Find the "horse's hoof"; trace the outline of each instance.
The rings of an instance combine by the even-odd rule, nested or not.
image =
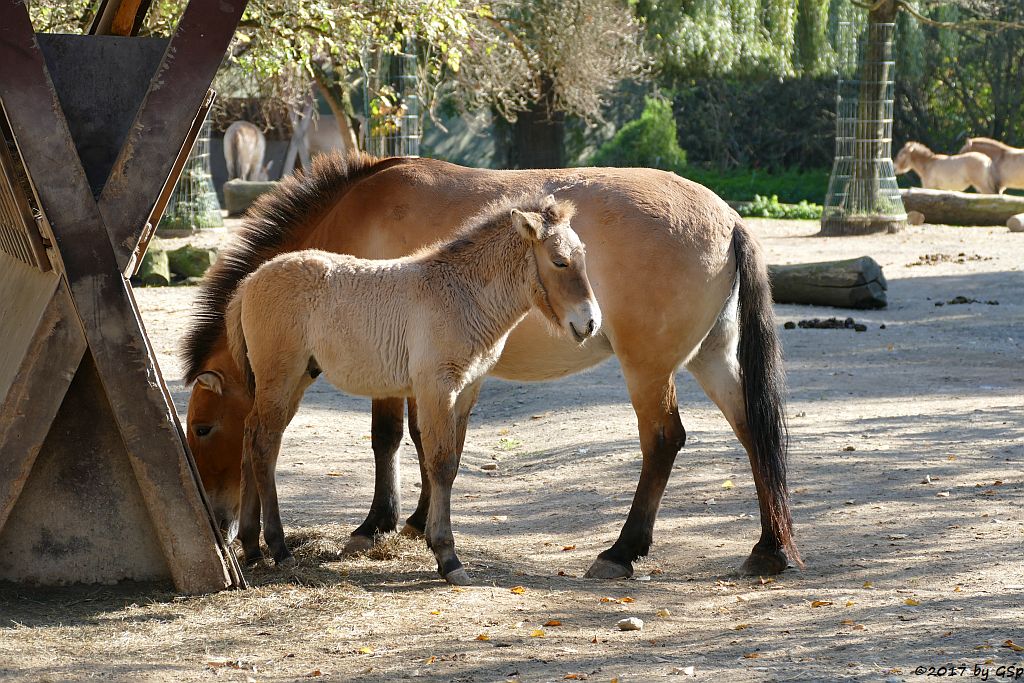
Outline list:
[[[585,574],[585,578],[602,579],[611,579],[630,578],[633,574],[633,570],[631,566],[625,566],[615,562],[598,557]]]
[[[374,538],[361,535],[352,535],[344,547],[341,554],[347,557],[363,553],[371,549],[374,545]]]
[[[402,536],[413,539],[421,539],[424,537],[424,533],[422,529],[418,529],[410,524],[406,523],[400,531],[399,534]]]
[[[444,578],[449,584],[456,586],[468,586],[473,584],[468,574],[463,567],[459,568],[454,570],[445,575]]]
[[[789,565],[788,557],[782,550],[764,551],[755,548],[740,568],[741,573],[748,576],[766,576],[778,574],[785,570]]]
[[[251,569],[265,564],[265,559],[262,553],[254,555],[246,555],[243,560],[243,567]]]
[[[296,565],[296,561],[293,555],[289,553],[289,554],[279,559],[275,559],[275,567],[279,569],[284,569],[292,567]]]

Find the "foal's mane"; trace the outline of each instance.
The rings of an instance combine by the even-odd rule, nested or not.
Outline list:
[[[195,380],[206,360],[218,344],[224,332],[224,315],[226,306],[241,280],[266,261],[285,250],[291,241],[313,226],[313,221],[339,201],[352,186],[371,175],[404,161],[398,158],[382,159],[360,153],[347,156],[336,153],[316,157],[308,174],[298,173],[283,179],[273,191],[260,197],[248,210],[242,228],[205,276],[192,318],[192,323],[183,340],[181,351],[185,368],[185,380],[187,384]]]
[[[567,201],[550,202],[547,195],[519,195],[496,200],[488,204],[477,213],[462,223],[453,236],[422,248],[413,253],[410,257],[415,259],[434,257],[442,259],[458,259],[473,252],[496,232],[504,230],[511,230],[511,209],[517,209],[523,212],[534,212],[542,215],[545,224],[554,225],[570,220],[576,211],[575,205]]]

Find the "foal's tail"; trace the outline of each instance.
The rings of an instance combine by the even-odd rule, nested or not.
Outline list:
[[[788,433],[784,410],[785,377],[780,341],[776,331],[771,292],[766,266],[760,248],[742,223],[736,223],[733,238],[739,284],[740,331],[738,353],[746,410],[746,419],[751,441],[752,472],[758,481],[763,511],[774,537],[780,541],[792,560],[803,565],[794,542],[787,486],[787,461]]]
[[[255,378],[248,358],[246,341],[241,318],[242,301],[246,290],[247,280],[243,280],[236,289],[225,310],[225,325],[229,349],[236,364],[243,376],[250,395],[255,396]]]

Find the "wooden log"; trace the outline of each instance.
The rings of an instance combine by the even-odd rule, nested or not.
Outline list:
[[[225,206],[230,216],[236,216],[242,214],[261,195],[272,190],[277,185],[277,181],[246,181],[238,179],[234,179],[225,183],[223,187]]]
[[[177,249],[166,252],[171,272],[183,278],[195,278],[202,277],[210,266],[216,261],[218,250],[195,247],[191,245],[186,245]]]
[[[924,215],[927,223],[938,224],[975,226],[1006,225],[1008,220],[1014,215],[1024,213],[1024,196],[977,194],[916,188],[900,190],[906,211],[918,211]]]
[[[168,254],[165,250],[151,246],[143,258],[138,272],[135,279],[142,284],[150,286],[166,286],[170,284],[171,279]]]
[[[768,269],[772,287],[773,299],[776,303],[794,303],[859,309],[884,308],[887,304],[887,284],[880,265],[871,257],[863,256],[859,258],[839,261],[789,265],[769,265]]]
[[[1024,212],[1013,216],[1008,219],[1006,224],[1010,231],[1011,232],[1024,232]]]

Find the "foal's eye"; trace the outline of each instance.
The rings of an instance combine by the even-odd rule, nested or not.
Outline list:
[[[212,426],[206,425],[199,425],[192,428],[197,437],[205,437],[210,434],[212,430]]]

